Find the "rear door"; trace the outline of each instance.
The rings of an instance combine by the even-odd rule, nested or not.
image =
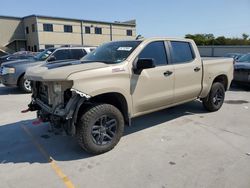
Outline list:
[[[183,41],[171,41],[168,43],[170,47],[171,57],[172,64],[174,65],[174,77],[175,81],[174,86],[174,92],[175,100],[174,98],[175,103],[177,103],[187,101],[196,98],[199,94],[201,90],[202,70],[202,66],[200,58],[196,57],[191,43]]]
[[[156,67],[148,69],[143,70],[140,75],[132,74],[131,81],[131,94],[133,99],[134,113],[136,115],[141,113],[153,110],[169,105],[173,102],[173,85],[174,87],[173,65],[168,64],[169,60],[166,51],[166,43],[163,41],[156,41],[148,44],[141,52],[138,56],[138,58],[147,58],[154,59]]]
[[[68,49],[59,49],[57,50],[52,54],[55,58],[56,61],[64,60],[71,59],[71,57],[70,50]]]
[[[84,49],[71,49],[71,54],[72,58],[70,59],[74,59],[78,60],[85,56],[87,53]]]

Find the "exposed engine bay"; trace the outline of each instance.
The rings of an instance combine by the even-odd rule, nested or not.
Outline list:
[[[87,100],[89,96],[76,90],[71,89],[73,84],[71,81],[48,81],[44,82],[34,81],[32,83],[32,100],[28,107],[30,111],[37,111],[37,117],[43,122],[50,122],[53,127],[60,128],[64,128],[67,133],[71,135],[74,135],[76,131],[75,129],[75,125],[77,117],[77,113],[82,103]]]

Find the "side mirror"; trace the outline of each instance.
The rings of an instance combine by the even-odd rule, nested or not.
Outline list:
[[[46,60],[49,62],[56,61],[56,57],[52,55]]]
[[[143,69],[147,69],[156,67],[155,66],[154,61],[154,59],[150,58],[141,58],[136,61],[135,62],[133,68],[135,74],[140,74]]]

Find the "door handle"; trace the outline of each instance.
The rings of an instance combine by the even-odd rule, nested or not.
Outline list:
[[[174,72],[170,71],[167,71],[163,73],[165,77],[166,76],[169,76]]]
[[[195,67],[194,70],[196,72],[200,71],[200,68],[199,67]]]

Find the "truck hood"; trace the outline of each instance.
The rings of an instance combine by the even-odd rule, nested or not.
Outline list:
[[[16,66],[32,63],[37,61],[30,59],[24,59],[22,60],[18,60],[10,61],[2,63],[2,66],[11,67],[16,67]]]
[[[74,73],[79,72],[96,69],[101,68],[107,67],[110,65],[101,62],[97,62],[83,63],[81,61],[77,60],[78,61],[65,61],[50,63],[48,63],[41,65],[29,68],[27,70],[25,75],[26,79],[30,80],[39,81],[59,81],[66,80],[70,75]]]

